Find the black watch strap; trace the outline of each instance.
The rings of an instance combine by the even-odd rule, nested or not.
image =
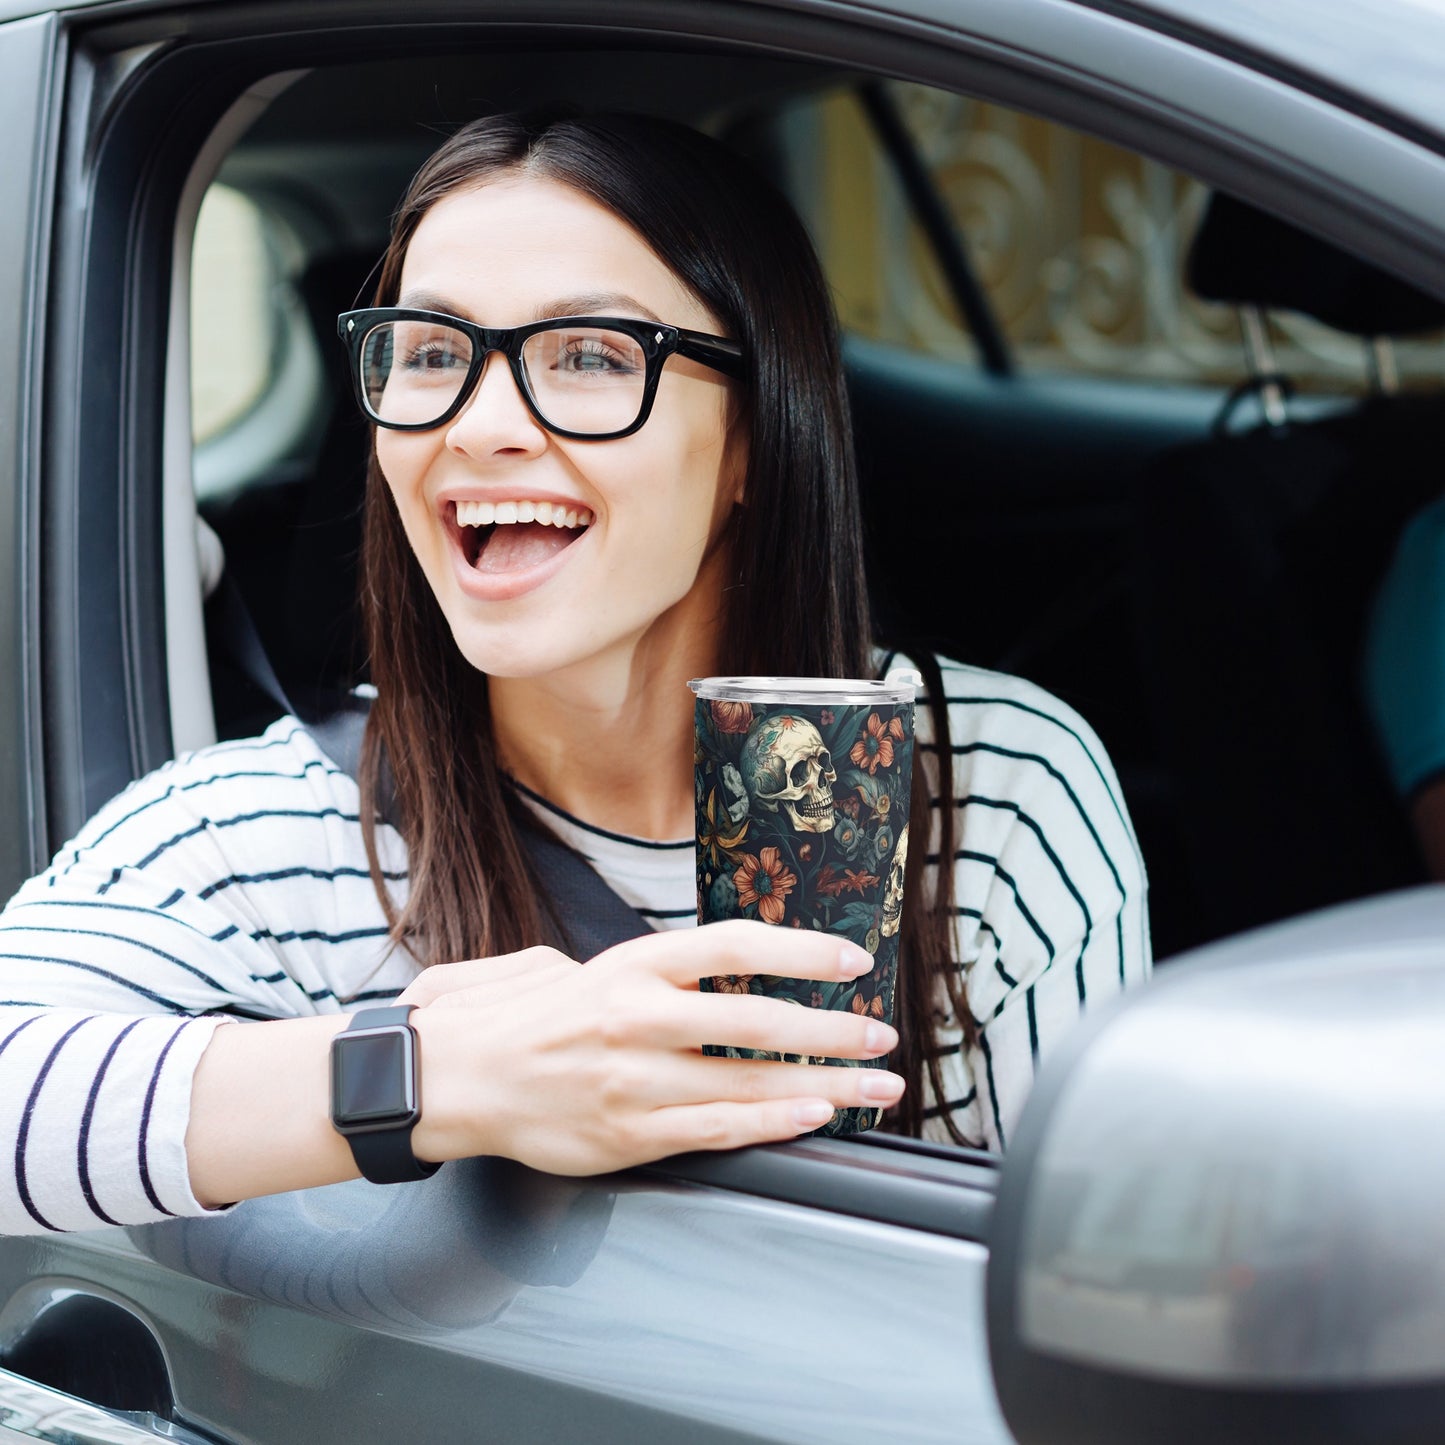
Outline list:
[[[408,1020],[415,1005],[400,1005],[362,1010],[353,1015],[348,1026],[334,1037],[332,1045],[332,1123],[346,1138],[362,1175],[373,1183],[394,1183],[428,1179],[441,1165],[417,1160],[411,1148],[411,1134],[421,1112],[418,1039]],[[361,1120],[348,1110],[348,1069],[341,1056],[353,1036],[380,1030],[394,1034],[404,1031],[402,1053],[382,1049],[386,1067],[397,1071],[396,1077],[367,1081],[367,1093],[379,1092],[384,1100],[393,1093],[396,1103],[392,1120]],[[400,1105],[404,1096],[413,1102],[409,1112]],[[351,1047],[364,1044],[364,1040],[357,1037]]]

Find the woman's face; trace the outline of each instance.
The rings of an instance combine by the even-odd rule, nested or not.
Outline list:
[[[717,372],[673,355],[663,368],[653,410],[640,432],[608,441],[572,440],[549,433],[529,412],[502,354],[493,353],[469,402],[452,422],[423,433],[377,429],[376,451],[408,538],[464,656],[478,669],[497,677],[535,677],[613,653],[627,664],[640,641],[670,618],[713,619],[717,611],[722,535],[733,504],[740,499],[745,458],[729,438],[729,385]],[[488,327],[511,327],[553,316],[584,314],[635,317],[716,334],[720,325],[627,224],[583,194],[555,181],[511,176],[445,198],[424,215],[406,253],[397,305],[447,312]],[[468,504],[551,510],[553,517],[578,515],[575,529],[525,522],[469,533],[457,518],[484,516]]]

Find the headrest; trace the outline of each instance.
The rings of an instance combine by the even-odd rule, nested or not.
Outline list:
[[[1301,312],[1335,329],[1364,337],[1405,335],[1445,327],[1445,304],[1325,242],[1226,194],[1214,193],[1192,244],[1187,266],[1187,283],[1203,300]]]

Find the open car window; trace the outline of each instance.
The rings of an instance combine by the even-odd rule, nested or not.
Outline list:
[[[1030,371],[1167,384],[1233,387],[1251,374],[1238,309],[1197,296],[1188,282],[1188,253],[1208,204],[1209,188],[1172,167],[1057,122],[985,100],[908,82],[878,84],[949,218],[1013,363]],[[976,344],[857,84],[800,100],[780,111],[775,122],[791,195],[810,225],[835,291],[841,322],[850,334],[946,359],[976,359]],[[1274,363],[1299,392],[1338,396],[1435,386],[1445,363],[1445,337],[1439,331],[1366,343],[1304,314],[1278,309],[1260,318]]]

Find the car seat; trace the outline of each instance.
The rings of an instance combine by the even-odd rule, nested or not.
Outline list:
[[[1363,339],[1379,354],[1378,339],[1432,330],[1445,323],[1442,304],[1302,231],[1225,196],[1214,196],[1191,249],[1188,283],[1204,299],[1235,305],[1253,324],[1255,375],[1245,390],[1259,395],[1270,421],[1240,435],[1221,426],[1211,440],[1165,453],[1145,475],[1134,508],[1136,615],[1158,750],[1174,785],[1180,855],[1187,861],[1189,891],[1205,902],[1207,937],[1422,879],[1410,835],[1377,753],[1357,685],[1365,613],[1403,523],[1441,488],[1438,454],[1445,431],[1445,396],[1378,395],[1315,420],[1289,419],[1286,382],[1260,353],[1265,310],[1290,309]],[[1173,880],[1155,876],[1158,903],[1167,908]]]
[[[369,432],[352,399],[346,357],[335,335],[335,316],[354,305],[367,284],[376,251],[331,254],[311,263],[296,284],[315,334],[324,380],[324,430],[312,464],[302,476],[248,489],[216,511],[213,520],[225,546],[226,574],[222,586],[207,595],[206,628],[218,735],[223,738],[254,735],[280,714],[275,692],[282,688],[294,707],[309,715],[329,711],[332,700],[366,678],[365,653],[356,606],[356,577]],[[262,649],[275,688],[259,680],[253,647]]]

